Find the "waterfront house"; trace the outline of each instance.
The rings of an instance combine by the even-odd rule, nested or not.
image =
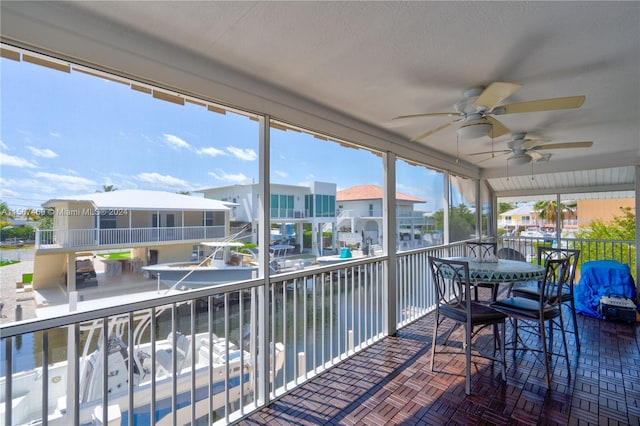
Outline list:
[[[509,210],[498,215],[498,229],[503,229],[510,233],[519,230],[524,230],[529,227],[539,227],[538,219],[538,214],[534,209],[532,204],[525,204],[525,205]]]
[[[576,200],[572,208],[565,208],[562,218],[560,222],[564,230],[571,232],[580,228],[585,229],[595,220],[600,220],[607,224],[616,216],[621,215],[621,208],[628,208],[635,213],[635,200],[631,198],[614,198],[581,198]],[[540,212],[535,209],[533,203],[526,204],[504,212],[498,215],[498,229],[503,229],[509,233],[531,230],[550,232],[555,232],[556,224],[553,220],[540,218]]]
[[[270,230],[274,225],[295,230],[291,237],[299,252],[305,249],[303,238],[303,223],[311,224],[312,237],[310,249],[317,255],[322,247],[321,230],[324,226],[335,227],[336,219],[336,183],[314,182],[304,186],[294,185],[274,184],[270,185],[270,209],[269,214]],[[230,219],[236,227],[250,225],[252,242],[258,243],[259,217],[259,192],[260,188],[258,184],[248,184],[246,185],[235,185],[202,189],[194,192],[202,193],[205,198],[219,200],[230,203]]]
[[[383,188],[377,185],[370,184],[350,187],[338,191],[336,197],[338,217],[337,227],[338,231],[337,237],[338,241],[348,242],[352,240],[355,233],[355,240],[368,240],[373,244],[382,244],[383,232],[383,211],[384,195]],[[396,197],[396,205],[395,210],[397,219],[397,228],[396,237],[400,248],[413,248],[428,245],[422,237],[423,228],[426,223],[425,212],[414,208],[416,204],[424,204],[427,200],[397,192]]]
[[[68,196],[49,200],[42,205],[53,217],[52,229],[36,230],[33,289],[61,286],[68,291],[75,290],[75,275],[66,272],[75,268],[76,257],[94,256],[96,252],[118,251],[129,250],[131,259],[136,261],[136,270],[143,265],[190,259],[194,246],[201,242],[224,238],[229,235],[229,206],[221,201],[161,191],[137,190],[119,190]]]

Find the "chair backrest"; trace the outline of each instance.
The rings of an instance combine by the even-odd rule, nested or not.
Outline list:
[[[561,259],[565,258],[569,259],[569,278],[564,282],[568,289],[572,292],[580,254],[580,250],[572,249],[556,248],[539,246],[537,256],[538,264],[542,265],[546,265],[546,262],[550,259]]]
[[[523,254],[516,250],[512,248],[508,247],[504,247],[500,249],[499,249],[497,253],[497,256],[501,259],[505,259],[521,261],[526,262],[526,258]]]
[[[467,257],[472,258],[476,258],[485,259],[495,257],[497,252],[497,242],[466,242],[467,253]]]
[[[548,258],[545,263],[545,274],[544,278],[541,282],[540,301],[540,305],[547,309],[552,308],[560,304],[562,301],[563,288],[570,278],[570,259],[566,257],[562,258]]]
[[[437,301],[437,306],[446,305],[452,308],[469,312],[471,311],[471,299],[470,295],[471,289],[468,262],[464,261],[445,259],[429,256],[428,261],[431,270]],[[470,315],[468,319],[470,322]]]

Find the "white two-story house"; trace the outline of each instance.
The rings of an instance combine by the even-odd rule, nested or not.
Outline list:
[[[382,244],[383,214],[383,187],[370,184],[355,186],[338,191],[336,197],[338,215],[337,224],[338,231],[337,240],[343,243],[348,243],[353,240],[363,240],[374,244]],[[396,207],[397,239],[400,249],[406,249],[422,245],[421,234],[422,228],[426,223],[423,211],[414,210],[415,204],[426,203],[426,200],[400,193],[396,193]]]
[[[322,237],[321,230],[326,226],[335,227],[336,219],[336,183],[314,182],[306,186],[301,186],[278,184],[270,184],[270,228],[275,224],[295,229],[293,236],[295,246],[301,251],[305,248],[310,248],[315,255],[320,254],[322,250]],[[248,184],[209,188],[195,191],[204,194],[205,199],[216,199],[230,204],[231,208],[230,219],[238,225],[251,224],[252,230],[253,242],[257,243],[259,220],[258,216],[259,202],[259,184]],[[310,223],[312,232],[311,247],[304,247],[303,234],[303,223]]]
[[[115,191],[56,198],[43,203],[43,208],[53,215],[53,229],[37,230],[36,235],[33,283],[34,289],[61,286],[69,291],[76,289],[75,274],[66,273],[76,268],[76,258],[106,251],[131,251],[130,259],[138,265],[152,264],[182,260],[189,260],[195,246],[201,242],[224,239],[229,235],[229,208],[226,203],[210,199],[167,192],[143,190],[119,190]]]
[[[362,239],[373,244],[382,244],[383,196],[383,188],[376,185],[359,185],[337,191],[336,200],[338,215],[338,241],[346,243],[354,239]],[[397,192],[396,197],[396,219],[397,225],[396,230],[398,243],[401,249],[422,245],[421,238],[421,232],[425,222],[424,212],[413,209],[416,204],[427,203],[423,199]]]

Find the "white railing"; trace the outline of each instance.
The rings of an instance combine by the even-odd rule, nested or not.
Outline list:
[[[366,260],[359,260],[333,266],[307,270],[292,274],[282,274],[272,277],[270,286],[271,312],[269,326],[270,339],[283,342],[286,352],[282,376],[277,379],[276,393],[280,395],[289,391],[312,377],[370,345],[384,336],[383,325],[383,313],[386,302],[383,298],[387,264],[383,257],[373,257]]]
[[[36,249],[59,248],[81,248],[101,246],[110,246],[153,243],[154,242],[183,241],[197,241],[225,237],[225,226],[192,226],[190,227],[162,227],[140,228],[100,229],[72,229],[36,230]]]
[[[151,423],[151,412],[172,424],[202,421],[208,424],[235,421],[291,390],[330,367],[385,337],[384,320],[387,303],[396,303],[396,324],[398,329],[430,312],[435,302],[427,256],[463,256],[465,248],[464,241],[450,245],[428,247],[396,254],[395,301],[385,299],[389,268],[387,256],[374,256],[322,267],[316,267],[270,276],[268,286],[261,280],[233,283],[167,295],[154,293],[136,301],[130,296],[122,303],[91,302],[91,310],[56,314],[55,318],[30,320],[1,326],[0,377],[0,414],[7,425],[18,423],[31,406],[35,406],[36,417],[65,413],[69,424],[81,424],[89,417],[102,419],[103,423],[120,415],[124,424]],[[631,264],[635,263],[635,243],[627,241],[562,240],[561,244],[582,250],[584,261],[608,258]],[[111,344],[113,351],[92,356],[98,385],[91,388],[81,382],[87,377],[87,360],[95,350]],[[532,250],[535,238],[499,239],[499,248]],[[114,378],[126,372],[127,378],[120,391],[110,388]],[[149,318],[146,331],[139,331],[140,318]],[[119,334],[122,344],[118,346],[108,339]],[[134,368],[128,369],[129,361],[118,364],[118,359],[133,360]],[[247,351],[236,351],[224,342],[230,342]],[[27,391],[36,392],[27,398]],[[90,343],[84,352],[84,342]]]
[[[123,424],[153,423],[150,419],[157,418],[172,424],[194,422],[225,423],[238,419],[383,337],[384,294],[387,267],[386,258],[379,256],[321,268],[314,267],[294,273],[273,275],[264,294],[262,280],[234,283],[166,295],[158,292],[115,300],[102,299],[80,303],[78,312],[57,313],[55,318],[31,320],[1,326],[1,339],[0,414],[7,425],[63,415],[65,424],[86,424],[99,417],[104,424],[121,418]],[[230,342],[247,351],[238,351],[222,342]],[[267,323],[262,321],[261,313],[267,310]],[[99,352],[100,347],[110,347],[109,351]],[[86,381],[93,374],[92,386]]]
[[[446,246],[436,246],[397,253],[397,270],[396,274],[397,290],[397,324],[398,328],[416,320],[432,311],[436,302],[433,283],[428,264],[428,256],[444,257],[449,256],[464,256],[465,247],[463,242]]]
[[[305,218],[309,215],[305,210],[295,209],[288,209],[272,208],[270,212],[270,219],[301,219]]]
[[[382,217],[384,212],[380,209],[362,209],[358,210],[352,209],[346,209],[340,211],[337,217],[339,219],[348,218],[371,217]],[[424,220],[424,212],[420,211],[400,210],[396,212],[396,218],[403,219]]]
[[[637,249],[635,241],[629,240],[601,240],[589,239],[561,238],[559,247],[580,250],[579,266],[586,262],[597,260],[614,260],[624,264],[628,264],[635,279],[636,251]],[[499,249],[506,249],[504,257],[509,253],[512,258],[520,258],[521,255],[526,261],[534,261],[537,256],[537,248],[542,245],[558,247],[558,243],[555,239],[548,237],[544,238],[532,237],[522,237],[501,237],[497,239]]]

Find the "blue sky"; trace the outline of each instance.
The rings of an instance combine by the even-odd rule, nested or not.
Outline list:
[[[151,95],[133,90],[129,86],[75,71],[66,73],[27,63],[2,59],[0,63],[1,104],[0,153],[0,199],[16,210],[40,207],[45,201],[60,196],[97,192],[108,184],[120,189],[149,189],[176,192],[258,181],[258,123],[236,113],[218,114],[194,104],[179,105],[154,99]],[[333,142],[322,141],[302,132],[273,130],[271,164],[272,182],[296,185],[314,181],[335,182],[340,189],[356,185],[382,183],[382,160],[368,151],[345,148]],[[433,179],[434,173],[425,168],[410,166],[400,161],[397,172],[397,191],[427,200],[427,205],[416,206],[423,210],[435,210],[441,207],[441,179]]]

